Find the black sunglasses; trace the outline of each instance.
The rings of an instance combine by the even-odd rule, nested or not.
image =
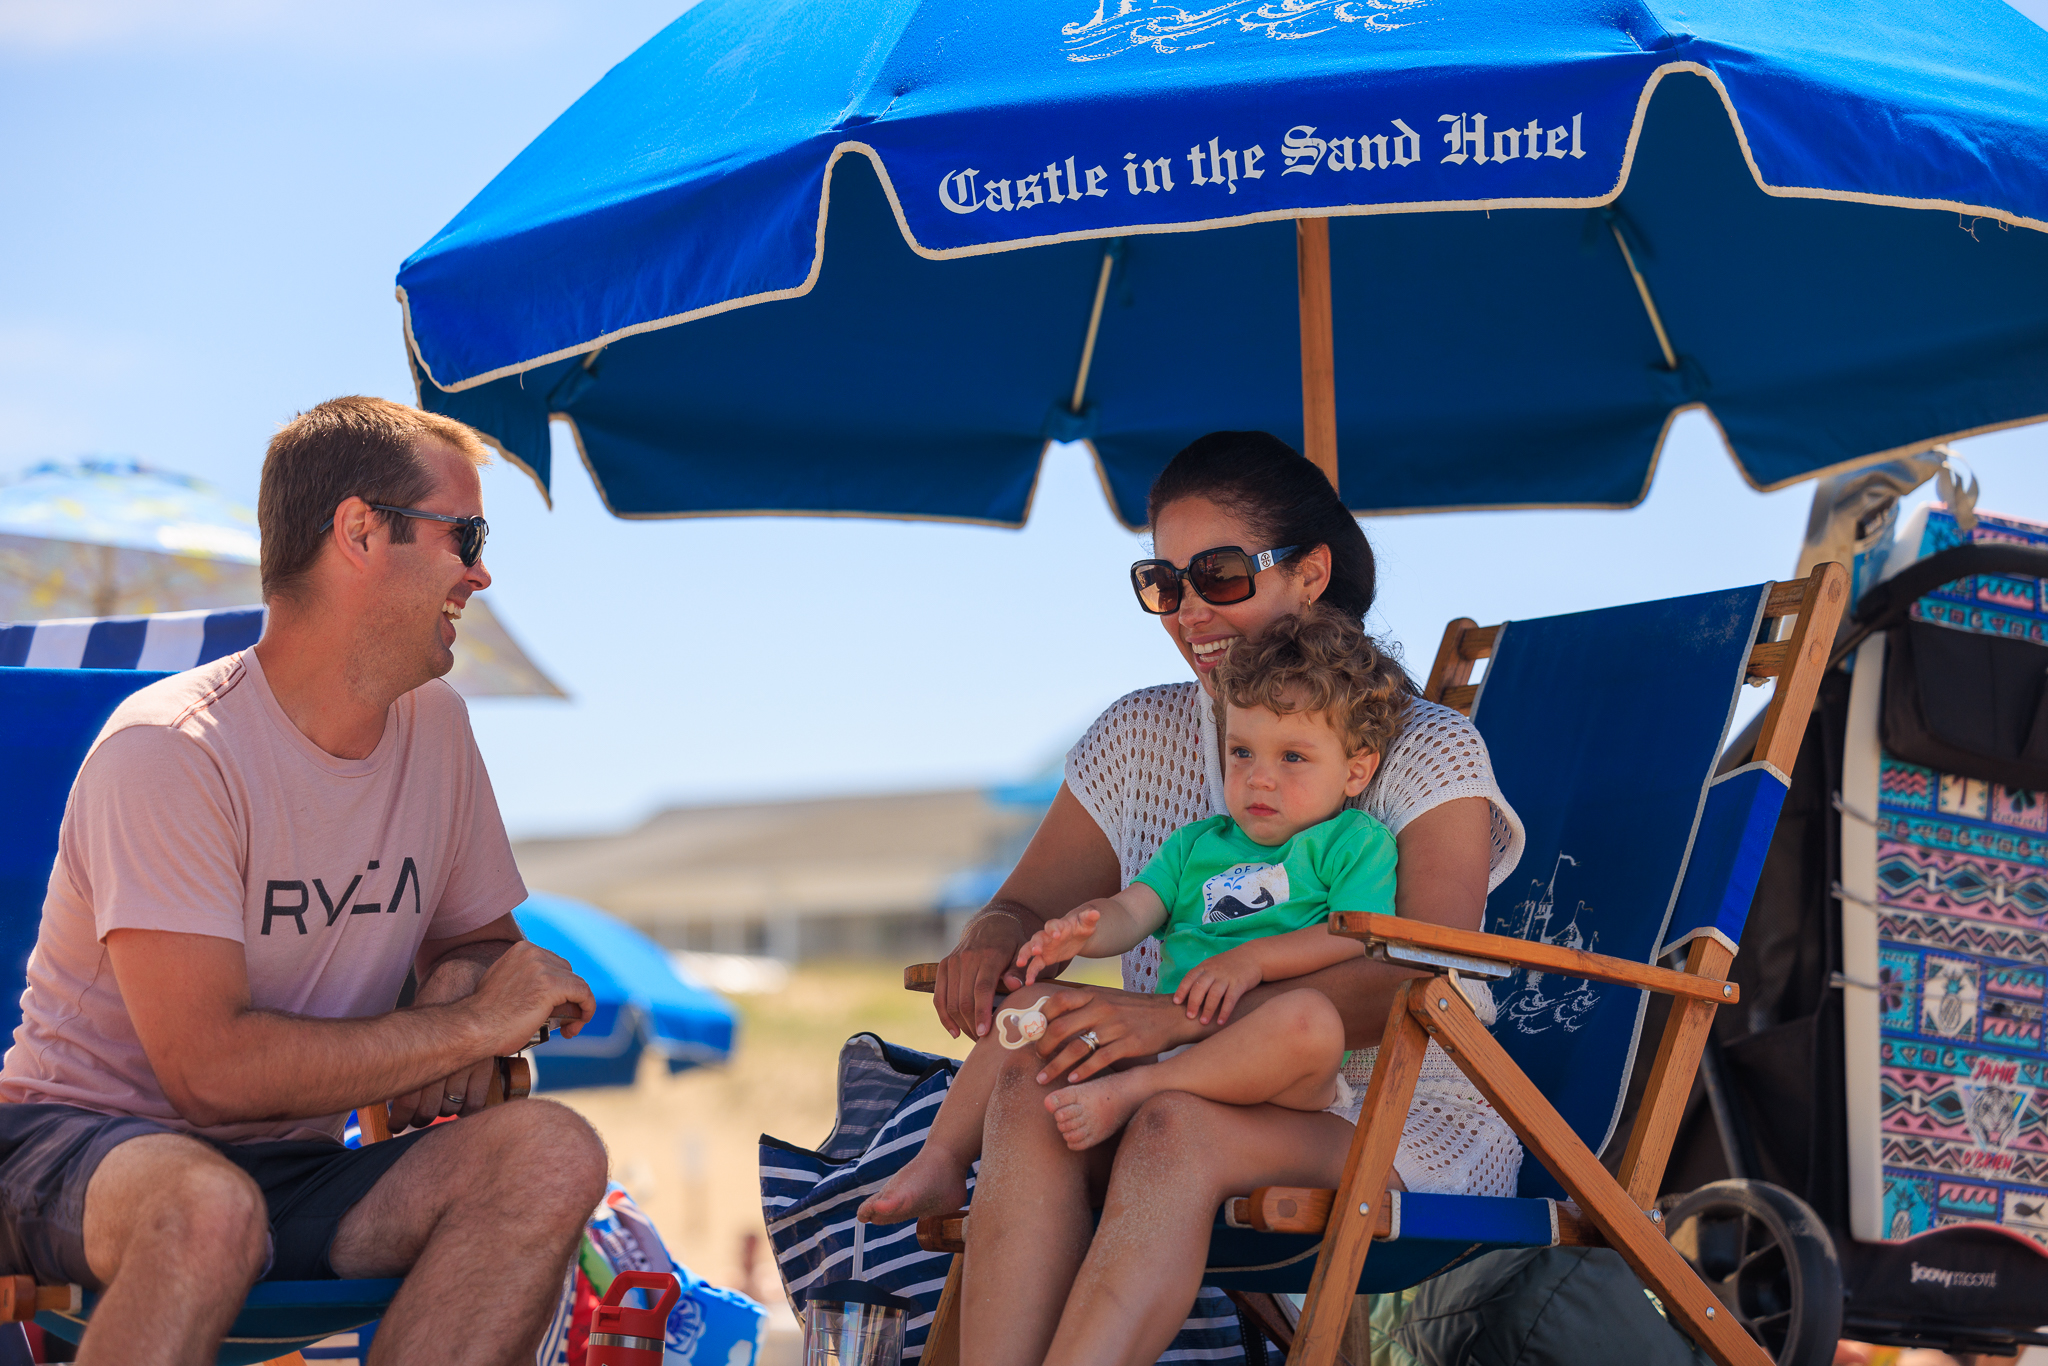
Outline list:
[[[367,504],[375,510],[410,518],[436,521],[449,524],[456,528],[454,534],[457,551],[465,567],[474,567],[480,558],[490,528],[482,515],[459,517],[388,505]],[[333,525],[335,520],[331,516],[317,531],[325,534]]]
[[[1182,602],[1181,581],[1185,580],[1204,601],[1214,605],[1230,605],[1248,600],[1255,595],[1255,575],[1278,562],[1301,547],[1291,546],[1273,549],[1253,555],[1234,545],[1205,550],[1191,557],[1186,569],[1178,569],[1169,561],[1161,559],[1140,560],[1131,566],[1131,582],[1142,609],[1151,614],[1169,615],[1178,611]]]

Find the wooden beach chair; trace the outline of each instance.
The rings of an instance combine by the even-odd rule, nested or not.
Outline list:
[[[1368,914],[1333,914],[1331,931],[1363,940],[1374,957],[1428,972],[1399,989],[1339,1189],[1260,1188],[1228,1201],[1213,1231],[1205,1282],[1225,1288],[1296,1366],[1328,1366],[1337,1359],[1355,1293],[1404,1290],[1491,1250],[1568,1245],[1613,1247],[1660,1300],[1670,1320],[1725,1366],[1765,1366],[1772,1358],[1746,1331],[1754,1306],[1722,1304],[1667,1238],[1655,1198],[1715,1010],[1739,999],[1727,976],[1848,591],[1844,569],[1828,563],[1807,579],[1482,628],[1463,618],[1448,626],[1425,695],[1472,716],[1486,740],[1500,785],[1524,822],[1528,843],[1515,873],[1489,897],[1483,934]],[[1437,1041],[1520,1136],[1527,1152],[1516,1199],[1388,1191],[1388,1178],[1425,1047]],[[1616,1133],[1649,991],[1675,998],[1635,1121],[1626,1138]],[[1725,773],[1716,770],[1740,688],[1776,680],[1754,757]],[[929,1337],[924,1366],[956,1366],[959,1256]],[[972,1242],[966,1211],[921,1222],[922,1245],[962,1253]],[[1456,985],[1461,976],[1492,982],[1500,1017],[1483,1027]],[[1626,1142],[1617,1180],[1598,1157],[1615,1140]],[[906,986],[931,990],[931,964],[907,970]],[[1307,1293],[1298,1320],[1281,1295]],[[1480,684],[1469,681],[1478,660],[1490,661]]]
[[[112,711],[133,691],[168,675],[150,671],[97,669],[69,670],[0,667],[0,769],[8,775],[0,790],[0,928],[0,967],[22,980],[35,939],[69,789],[90,746]],[[217,1357],[218,1366],[242,1366],[292,1357],[303,1347],[374,1321],[383,1314],[403,1283],[400,1278],[261,1282],[252,1288]],[[99,1295],[78,1285],[37,1285],[30,1276],[0,1277],[0,1323],[34,1321],[50,1334],[74,1343],[82,1336]],[[488,1103],[521,1097],[530,1089],[530,1071],[524,1058],[500,1059]],[[388,1139],[388,1109],[380,1102],[359,1109],[363,1143]]]

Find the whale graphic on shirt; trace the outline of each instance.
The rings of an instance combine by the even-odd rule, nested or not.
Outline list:
[[[1208,879],[1203,885],[1204,924],[1216,923],[1244,917],[1285,903],[1289,896],[1289,883],[1284,865],[1247,863],[1237,865]]]

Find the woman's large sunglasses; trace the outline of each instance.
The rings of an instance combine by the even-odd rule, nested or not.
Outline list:
[[[1255,576],[1300,548],[1292,545],[1251,555],[1235,545],[1208,549],[1193,556],[1185,569],[1178,569],[1169,561],[1161,559],[1140,560],[1131,566],[1131,583],[1142,609],[1151,614],[1168,615],[1178,612],[1182,599],[1181,580],[1185,580],[1204,601],[1213,605],[1230,605],[1248,600],[1255,595]]]
[[[482,516],[459,517],[388,505],[368,504],[374,510],[410,518],[443,522],[455,527],[454,535],[457,551],[465,567],[473,568],[480,558],[490,528]],[[333,525],[335,520],[331,517],[317,530],[324,535]]]

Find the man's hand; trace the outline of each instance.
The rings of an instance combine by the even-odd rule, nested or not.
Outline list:
[[[1228,1022],[1234,1008],[1245,993],[1263,981],[1262,967],[1251,945],[1241,945],[1211,957],[1186,973],[1173,996],[1175,1003],[1185,1005],[1187,1016],[1205,1025],[1213,1021],[1220,1025]]]
[[[469,1003],[485,1026],[490,1056],[509,1055],[523,1049],[550,1018],[559,1021],[563,1037],[574,1037],[594,1015],[595,1003],[589,987],[564,959],[526,940],[512,945],[490,966]]]
[[[415,1125],[424,1126],[443,1116],[474,1113],[483,1107],[495,1065],[494,1057],[486,1057],[437,1083],[390,1100],[389,1130],[395,1134]],[[418,1007],[451,1004],[473,994],[493,959],[511,946],[501,941],[485,946],[479,945],[473,955],[457,950],[443,957],[419,985],[411,1005]]]
[[[1023,945],[1014,961],[1014,967],[1024,968],[1023,985],[1035,983],[1045,968],[1066,963],[1084,951],[1102,917],[1102,903],[1091,901],[1062,917],[1049,921]]]

